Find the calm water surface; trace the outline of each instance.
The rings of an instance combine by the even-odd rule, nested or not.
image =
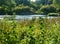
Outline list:
[[[32,19],[32,17],[37,17],[35,18],[41,17],[45,18],[46,16],[47,15],[16,15],[16,17],[14,18],[19,19],[26,19],[24,18],[28,19]],[[3,19],[5,16],[10,17],[12,15],[0,15],[0,19]],[[59,18],[55,16],[56,17],[51,16],[47,16],[48,19],[49,18]]]

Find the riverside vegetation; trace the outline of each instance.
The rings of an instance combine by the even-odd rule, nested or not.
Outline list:
[[[0,44],[60,44],[60,18],[54,18],[48,19],[50,18],[46,19],[48,18],[40,18],[42,17],[37,18],[33,17],[34,18],[30,19],[18,20],[17,22],[14,20],[13,19],[10,23],[9,20],[6,18],[2,20],[0,20]]]
[[[30,0],[5,0],[7,1],[3,0],[2,1],[0,0],[0,15],[15,15],[13,14],[20,15],[30,15],[34,14],[32,15],[36,14],[40,14],[43,15],[41,14],[46,15],[60,15],[60,0],[37,0],[34,2]],[[4,2],[4,3],[3,4],[3,2]]]

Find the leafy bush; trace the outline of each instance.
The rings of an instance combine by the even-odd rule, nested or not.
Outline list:
[[[0,15],[2,15],[6,14],[5,8],[1,7],[0,8]]]
[[[30,6],[25,6],[22,4],[23,5],[16,6],[13,11],[18,15],[21,14],[19,15],[24,15],[24,14],[28,15],[29,14],[33,14],[32,8],[28,7]]]
[[[42,11],[38,10],[34,13],[44,15],[44,13]]]
[[[60,14],[58,13],[50,13],[47,15],[52,16],[59,16]]]
[[[52,5],[45,5],[47,6],[42,6],[40,9],[40,11],[44,12],[46,14],[54,12],[56,12],[56,7]]]
[[[1,6],[0,7],[0,15],[4,15],[8,14],[9,15],[13,15],[13,13],[12,8],[8,8],[10,7],[3,5]]]

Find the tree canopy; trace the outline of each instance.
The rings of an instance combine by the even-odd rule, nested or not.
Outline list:
[[[60,6],[59,5],[60,5],[60,0],[37,0],[34,2],[31,1],[31,0],[2,0],[2,1],[0,0],[0,6],[1,8],[0,8],[0,14],[3,14],[4,13],[4,16],[5,14],[10,14],[10,15],[13,15],[14,11],[15,8],[18,8],[19,10],[18,12],[20,12],[21,11],[24,14],[28,12],[29,15],[30,13],[36,14],[37,11],[37,14],[40,14],[42,10],[41,11],[39,9],[41,9],[42,8],[42,6],[52,5],[55,6],[57,9],[56,11],[58,12],[60,10]],[[28,8],[25,9],[26,6],[28,6],[29,7],[29,11]],[[17,9],[15,10],[16,12],[15,13],[17,12]],[[22,7],[23,9],[21,9]],[[22,5],[22,6],[21,5]],[[3,8],[3,9],[2,8]],[[20,9],[21,9],[21,10]],[[32,11],[31,10],[32,10]],[[50,10],[51,11],[51,10]],[[40,12],[39,11],[40,11]],[[19,13],[18,13],[19,14]]]

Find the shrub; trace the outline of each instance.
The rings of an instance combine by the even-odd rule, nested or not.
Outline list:
[[[44,13],[42,11],[38,10],[34,13],[44,15]]]
[[[53,13],[51,12],[56,12],[56,7],[51,5],[45,5],[47,6],[42,6],[40,9],[40,11],[44,12],[44,14]]]
[[[28,7],[30,6],[18,5],[20,6],[16,6],[13,11],[18,15],[24,15],[27,14],[25,15],[32,14],[33,14],[32,8]]]
[[[59,16],[60,14],[58,13],[50,13],[47,15],[52,16]]]
[[[0,15],[2,15],[6,14],[5,9],[6,8],[0,7]]]
[[[11,11],[10,8],[7,6],[3,5],[1,6],[0,7],[0,15],[7,15],[5,14],[12,15],[13,13],[12,9]]]

